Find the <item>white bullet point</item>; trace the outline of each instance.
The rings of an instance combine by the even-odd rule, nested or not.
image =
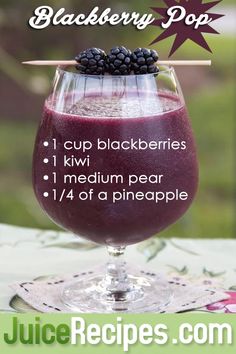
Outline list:
[[[44,192],[43,195],[44,197],[48,197],[49,195],[49,193],[48,192]]]
[[[44,141],[43,145],[46,147],[50,144],[46,141]]]
[[[49,161],[46,157],[43,161],[46,165]]]
[[[48,175],[44,175],[43,178],[44,180],[48,180],[49,179]]]

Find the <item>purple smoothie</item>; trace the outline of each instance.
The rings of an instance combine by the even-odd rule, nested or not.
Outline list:
[[[156,98],[156,102],[146,101],[145,113],[141,112],[137,107],[134,96],[128,99],[132,102],[132,107],[116,99],[116,110],[109,106],[109,102],[101,98],[92,96],[80,101],[77,105],[68,108],[66,113],[55,111],[49,99],[46,103],[35,145],[33,164],[33,183],[36,196],[41,206],[53,221],[62,227],[97,243],[116,246],[137,243],[161,231],[181,217],[189,207],[196,193],[198,181],[198,168],[195,145],[191,128],[185,106],[174,96],[163,95]],[[186,142],[186,149],[180,149],[112,150],[97,150],[96,145],[97,139],[105,141],[130,141],[131,137],[136,141],[140,139],[148,142],[153,141]],[[157,202],[146,200],[123,200],[113,203],[111,196],[114,190],[122,192],[122,190],[137,192],[175,191],[177,189],[187,192],[188,196],[187,200],[174,200],[168,203],[161,201]],[[124,179],[123,183],[74,183],[65,183],[65,174],[87,176],[99,171],[104,175],[114,174],[123,175]],[[132,186],[128,186],[128,176],[133,174],[138,175],[163,175],[162,183],[153,184],[149,183],[138,183]],[[63,147],[66,141],[82,141],[91,141],[93,148],[85,153],[75,149],[68,151]],[[76,158],[90,156],[90,166],[63,167],[65,155],[69,157],[73,154]],[[75,200],[64,199],[60,202],[54,199],[52,190],[56,188],[57,192],[73,189]],[[92,188],[94,196],[92,200],[82,201],[75,197],[82,191],[88,191]],[[101,190],[108,193],[108,200],[99,200],[97,195]],[[160,105],[165,107],[165,112],[157,112]],[[58,142],[54,151],[53,138]],[[43,145],[44,141],[50,142],[48,148]],[[46,158],[50,159],[47,165],[42,161]],[[56,167],[53,163],[53,155],[56,156]],[[56,171],[56,185],[53,180],[53,175]],[[43,179],[43,175],[49,175],[48,181]],[[49,194],[47,198],[42,195],[45,191]]]

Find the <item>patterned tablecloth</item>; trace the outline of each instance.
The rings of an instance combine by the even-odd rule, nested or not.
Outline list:
[[[74,273],[81,270],[85,270],[103,262],[106,258],[106,249],[65,232],[45,231],[0,224],[0,311],[15,311],[22,312],[31,311],[30,307],[14,294],[8,285],[16,281],[26,281],[55,274]],[[153,238],[137,245],[129,246],[126,252],[126,258],[130,263],[142,266],[148,263],[148,268],[175,276],[185,276],[189,279],[202,280],[207,284],[216,283],[230,293],[230,299],[209,306],[197,311],[236,312],[236,240],[216,239],[185,239],[173,238],[169,239]]]

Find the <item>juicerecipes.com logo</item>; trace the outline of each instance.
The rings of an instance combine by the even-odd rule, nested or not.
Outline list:
[[[87,15],[82,13],[78,14],[71,13],[67,13],[65,8],[55,10],[49,6],[40,6],[35,9],[33,15],[28,22],[29,26],[34,29],[41,30],[51,25],[69,26],[73,25],[80,26],[86,26],[103,25],[108,24],[112,26],[123,25],[123,26],[132,25],[139,30],[145,30],[149,25],[158,26],[163,32],[150,44],[152,45],[167,38],[175,35],[174,43],[170,51],[170,57],[188,38],[205,49],[212,52],[202,33],[219,34],[216,30],[210,26],[210,23],[225,15],[211,13],[207,13],[211,8],[221,2],[221,0],[211,2],[203,3],[203,0],[163,0],[165,7],[152,7],[151,9],[162,18],[155,18],[153,14],[141,14],[137,12],[131,12],[113,13],[111,7],[101,11],[98,6],[94,7]]]

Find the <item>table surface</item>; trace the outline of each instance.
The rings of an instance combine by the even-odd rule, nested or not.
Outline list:
[[[106,258],[106,249],[84,240],[69,233],[63,232],[25,228],[10,225],[0,224],[0,311],[13,311],[21,309],[15,307],[12,301],[14,294],[8,285],[16,281],[28,281],[39,277],[67,273],[74,273],[94,266],[103,263]],[[226,290],[236,291],[236,240],[230,239],[189,239],[173,238],[169,239],[153,238],[139,244],[127,247],[125,259],[134,265],[146,266],[150,269],[166,273],[170,275],[185,276],[191,279],[217,284]]]

